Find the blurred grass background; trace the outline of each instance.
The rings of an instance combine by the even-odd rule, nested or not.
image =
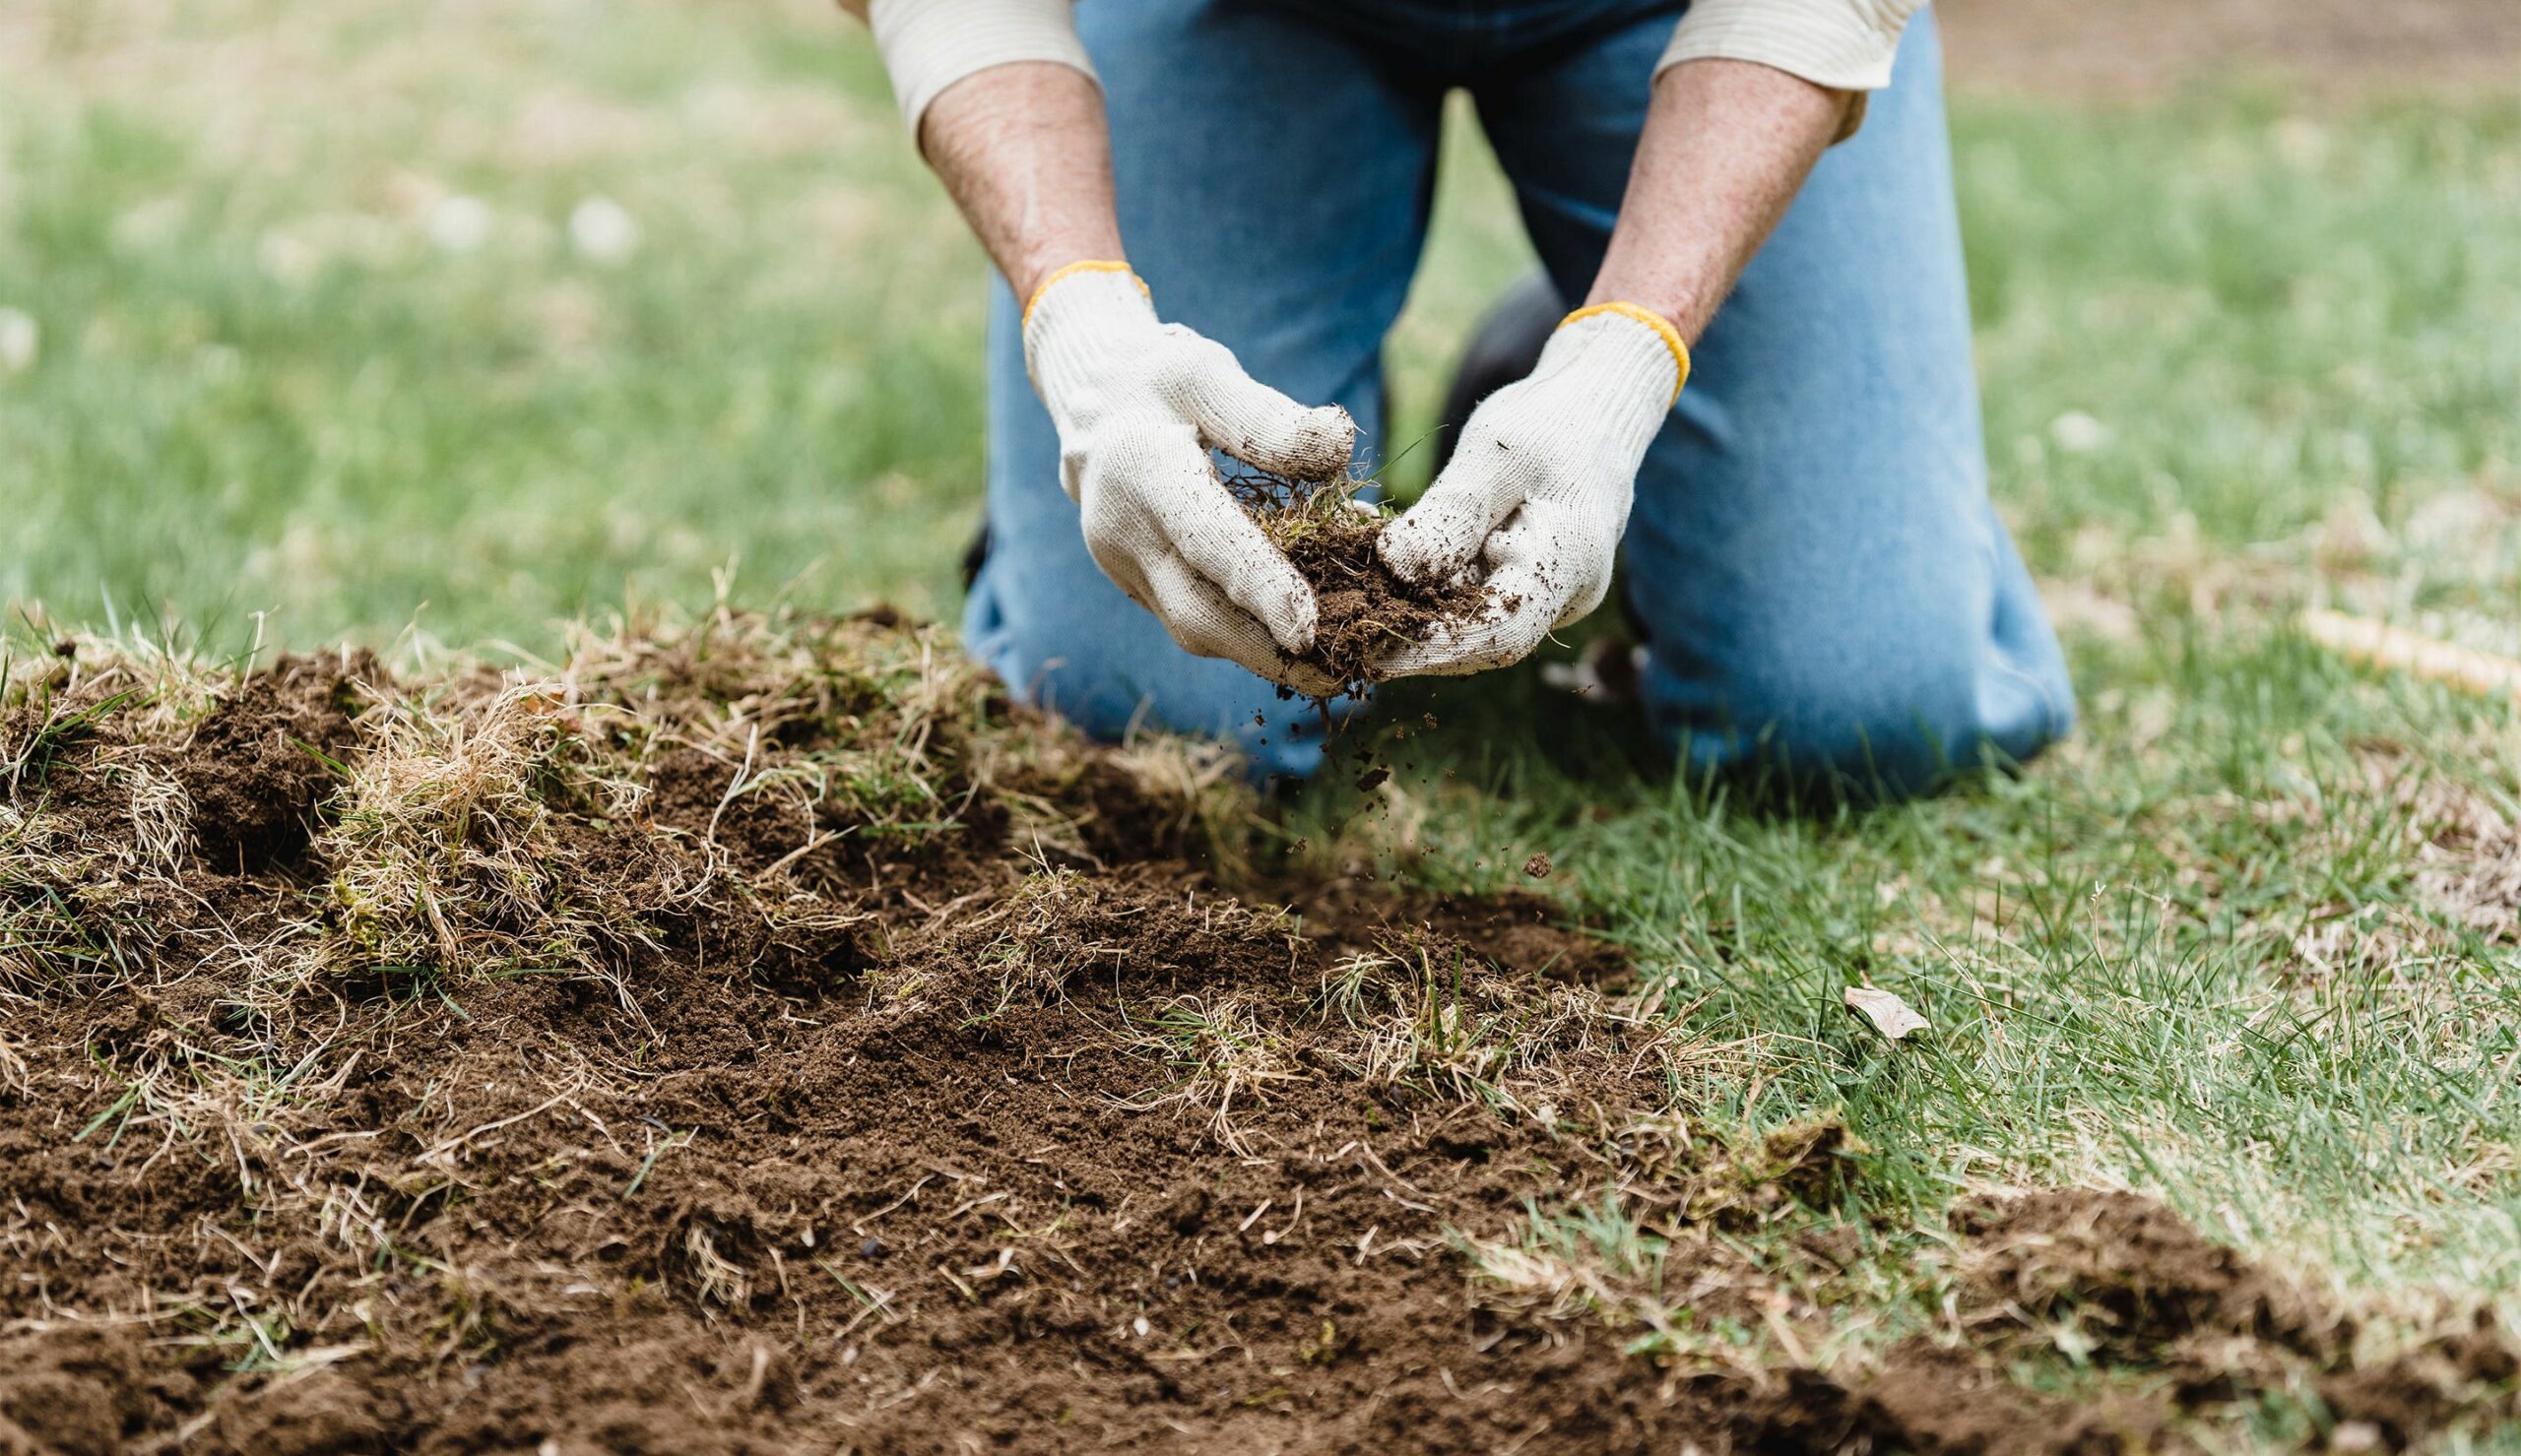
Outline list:
[[[1997,491],[2066,633],[2087,700],[2087,728],[2025,780],[1837,823],[1749,814],[1657,769],[1620,722],[1545,700],[1528,670],[1392,695],[1445,721],[1363,820],[1345,784],[1318,787],[1285,826],[1325,866],[1384,865],[1440,885],[1501,886],[1536,849],[1702,1032],[1759,1047],[1761,1074],[1709,1095],[1754,1122],[1839,1106],[1874,1147],[1878,1204],[1930,1208],[1979,1179],[2074,1179],[2156,1188],[2223,1237],[2306,1255],[2358,1285],[2521,1285],[2521,745],[2511,708],[2347,669],[2289,628],[2300,605],[2342,605],[2510,653],[2521,638],[2521,87],[2312,86],[2243,74],[2144,96],[2046,95],[2035,76],[1960,91],[1953,117]],[[737,597],[953,612],[954,561],[978,515],[982,259],[907,145],[863,32],[813,0],[736,8],[671,0],[17,0],[0,29],[0,600],[67,621],[180,622],[208,643],[428,640],[549,647],[562,620],[638,601],[701,603],[732,567]],[[1466,124],[1452,135],[1433,244],[1391,354],[1398,443],[1425,433],[1458,342],[1528,256],[1494,168]],[[1839,1010],[1839,990],[1860,978],[1901,991],[1937,1023],[1930,1041],[1890,1053]]]
[[[252,0],[34,0],[0,23],[10,102],[0,113],[0,303],[32,321],[34,343],[0,392],[19,547],[0,569],[0,595],[80,615],[175,607],[197,623],[263,609],[286,641],[391,635],[416,619],[441,637],[548,639],[552,622],[635,595],[687,601],[733,560],[757,592],[815,566],[813,597],[950,611],[952,555],[977,519],[981,258],[901,135],[863,31],[812,2],[714,11],[657,0],[311,9]],[[2186,95],[2163,106],[2062,105],[1964,95],[1955,121],[2000,489],[2042,571],[2072,570],[2080,531],[2135,539],[2181,522],[2218,543],[2281,539],[2357,493],[2383,514],[2509,470],[2521,361],[2521,98],[2306,104],[2270,88]],[[1392,352],[1395,447],[1422,436],[1469,321],[1528,258],[1504,189],[1464,112],[1454,132],[1435,241]]]

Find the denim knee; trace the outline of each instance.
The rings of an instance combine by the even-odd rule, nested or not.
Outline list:
[[[1989,649],[1983,632],[1918,633],[1893,648],[1859,633],[1838,642],[1812,636],[1734,643],[1724,662],[1684,678],[1652,665],[1648,676],[1649,709],[1659,731],[1687,769],[1753,768],[1771,771],[1796,786],[1825,785],[1860,797],[1902,797],[1926,791],[1956,773],[2026,759],[2068,729],[2073,708],[2062,683],[2045,683]]]

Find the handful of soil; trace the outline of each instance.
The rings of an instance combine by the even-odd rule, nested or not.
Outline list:
[[[1295,660],[1320,669],[1353,691],[1384,676],[1374,665],[1393,648],[1425,642],[1436,625],[1466,620],[1481,606],[1483,590],[1475,580],[1431,585],[1407,582],[1390,571],[1374,547],[1378,534],[1391,514],[1356,497],[1362,480],[1294,481],[1262,473],[1230,476],[1225,484],[1315,590],[1319,608],[1315,645]]]

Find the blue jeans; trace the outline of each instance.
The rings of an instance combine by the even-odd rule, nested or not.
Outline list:
[[[1990,506],[1934,22],[1911,26],[1891,88],[1875,95],[1860,134],[1828,153],[1697,348],[1693,377],[1645,462],[1623,549],[1625,594],[1650,654],[1643,691],[1653,728],[1691,770],[1766,761],[1898,792],[1925,788],[1950,767],[2028,757],[2070,728],[2074,702],[2061,655],[2024,566]],[[1108,94],[1123,238],[1163,314],[1228,346],[1252,374],[1304,402],[1343,404],[1374,449],[1384,424],[1380,348],[1402,306],[1428,223],[1445,92],[1469,91],[1542,260],[1565,297],[1583,297],[1604,252],[1648,102],[1649,74],[1681,8],[1677,0],[1519,0],[1476,6],[1415,0],[1103,0],[1076,11]],[[991,322],[988,504],[993,545],[966,606],[967,644],[1016,691],[1110,738],[1137,723],[1239,740],[1261,773],[1307,775],[1323,755],[1314,713],[1234,665],[1188,656],[1097,570],[1058,480],[1058,441],[1023,370],[1015,303],[1000,285]]]

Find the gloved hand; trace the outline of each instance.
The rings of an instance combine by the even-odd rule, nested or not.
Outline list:
[[[1667,321],[1636,304],[1608,303],[1578,310],[1560,324],[1528,376],[1492,394],[1467,420],[1451,461],[1423,498],[1381,533],[1377,544],[1385,564],[1406,581],[1447,581],[1483,572],[1483,607],[1462,626],[1440,628],[1430,641],[1395,649],[1379,665],[1386,675],[1464,675],[1513,663],[1527,655],[1551,629],[1589,614],[1605,598],[1633,497],[1635,475],[1688,373],[1688,350]]]
[[[1177,644],[1195,655],[1227,659],[1306,694],[1327,697],[1339,687],[1327,675],[1291,661],[1314,643],[1318,605],[1310,585],[1228,493],[1207,452],[1212,448],[1292,479],[1338,476],[1348,463],[1357,427],[1341,408],[1308,409],[1248,376],[1228,349],[1183,326],[1160,324],[1142,283],[1124,264],[1091,262],[1061,269],[1039,287],[1026,309],[1023,332],[1028,371],[1058,430],[1063,487],[1079,505],[1084,538],[1098,566],[1134,601],[1158,616]]]

